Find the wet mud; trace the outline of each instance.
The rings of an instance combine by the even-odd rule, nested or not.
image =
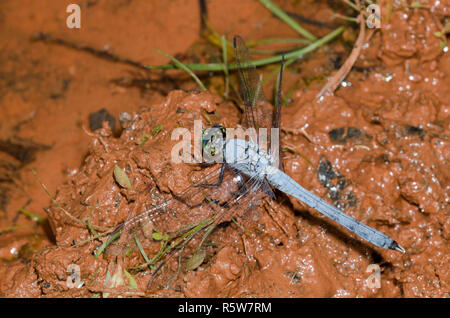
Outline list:
[[[141,231],[131,250],[116,249],[126,240],[123,236],[99,253],[114,227],[164,200],[171,201],[211,169],[171,161],[171,151],[178,140],[171,140],[172,130],[182,127],[193,133],[194,120],[201,120],[205,128],[219,123],[230,128],[242,123],[243,112],[233,101],[222,98],[223,78],[200,73],[200,78],[211,87],[208,92],[202,92],[187,74],[175,71],[148,72],[126,62],[102,58],[91,52],[35,39],[40,32],[75,43],[82,43],[147,66],[168,62],[152,49],[162,50],[186,62],[220,61],[221,51],[211,50],[200,37],[200,13],[197,1],[90,1],[83,4],[85,25],[79,30],[69,30],[64,26],[66,1],[46,1],[45,11],[36,1],[5,1],[0,4],[1,49],[0,64],[0,297],[449,297],[450,233],[450,60],[446,44],[437,33],[449,22],[450,2],[441,0],[435,7],[401,8],[392,1],[382,1],[382,26],[363,47],[355,65],[333,96],[316,97],[325,83],[349,55],[359,27],[351,24],[341,37],[285,69],[285,93],[294,88],[282,109],[281,132],[282,156],[285,172],[307,189],[340,208],[353,217],[389,235],[405,248],[406,254],[374,247],[297,200],[276,192],[276,200],[263,199],[249,209],[237,209],[222,219],[204,241],[202,234],[195,235],[180,249],[174,249],[153,265],[146,267],[142,248],[149,259],[158,254],[168,235],[211,216],[209,211],[177,203],[173,213],[150,222],[150,227]],[[217,31],[229,37],[237,33],[247,39],[297,37],[296,33],[267,11],[258,1],[208,1],[208,18]],[[333,11],[353,13],[331,1],[275,1],[286,10],[323,23],[307,24],[308,30],[321,37],[344,21],[333,18]],[[380,269],[380,286],[368,283],[372,263]],[[217,193],[212,202],[220,202],[224,193]],[[118,179],[118,173],[125,173],[126,179]]]

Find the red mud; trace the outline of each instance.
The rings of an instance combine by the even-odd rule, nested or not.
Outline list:
[[[160,273],[171,274],[168,289],[161,288],[157,278],[151,289],[147,288],[152,273],[149,269],[133,275],[137,288],[129,289],[129,282],[122,269],[145,262],[137,252],[124,259],[104,252],[98,259],[93,254],[105,239],[96,239],[77,247],[72,246],[92,237],[92,231],[72,219],[88,220],[99,231],[116,226],[154,202],[153,193],[169,199],[191,185],[197,168],[171,162],[171,132],[178,127],[193,128],[193,119],[202,119],[204,127],[217,123],[234,128],[241,120],[241,113],[235,105],[214,93],[196,91],[196,84],[183,73],[167,72],[170,76],[180,76],[180,81],[154,82],[152,76],[122,63],[114,63],[87,53],[58,45],[29,40],[37,32],[102,49],[145,65],[167,63],[165,58],[153,52],[155,48],[188,61],[205,49],[199,35],[199,10],[196,1],[91,1],[84,12],[82,29],[76,31],[65,28],[66,6],[73,1],[47,0],[45,6],[35,1],[3,1],[0,8],[1,45],[0,72],[0,214],[0,297],[82,297],[105,296],[192,297],[449,297],[450,183],[450,57],[440,46],[442,39],[434,35],[449,19],[450,1],[441,1],[437,8],[385,10],[392,1],[380,1],[383,9],[382,27],[363,48],[354,68],[334,95],[314,101],[325,81],[348,56],[358,28],[348,29],[342,37],[351,43],[338,40],[320,49],[286,70],[284,92],[296,85],[290,101],[282,110],[282,133],[283,159],[286,172],[304,187],[338,206],[357,219],[389,235],[407,249],[405,254],[375,248],[296,200],[281,197],[274,203],[236,214],[237,223],[226,222],[211,232],[204,262],[194,270],[186,271],[186,263],[201,239],[196,236],[181,254],[168,259]],[[229,37],[239,33],[246,39],[296,36],[295,32],[270,14],[258,1],[208,1],[209,20],[217,31]],[[335,25],[343,22],[331,19],[333,12],[327,1],[276,1],[283,9]],[[113,132],[106,126],[95,132],[89,132],[89,114],[104,108],[117,119],[125,111],[130,117],[121,135],[118,128]],[[163,224],[169,233],[181,225],[200,220],[206,216],[186,208],[178,210],[178,216]],[[381,288],[370,288],[366,283],[370,263],[381,267]],[[67,283],[68,269],[71,264],[79,265],[82,287],[70,288]],[[116,164],[125,171],[133,186],[132,190],[122,187],[114,180],[113,171]],[[34,168],[39,177],[70,217],[51,202],[32,174]],[[159,243],[149,238],[144,247],[150,257],[157,253]],[[21,207],[47,220],[41,225],[18,211]],[[222,79],[211,78],[211,91],[221,92]],[[318,37],[331,31],[319,27],[307,27]],[[145,134],[151,136],[141,145],[140,140]],[[161,132],[153,132],[161,124]],[[327,175],[326,182],[318,176]]]

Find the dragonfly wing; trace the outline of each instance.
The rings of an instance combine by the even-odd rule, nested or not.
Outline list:
[[[238,67],[238,71],[240,80],[240,89],[242,98],[244,102],[245,108],[246,123],[248,128],[253,128],[257,129],[262,127],[266,128],[270,128],[271,124],[271,117],[269,106],[265,101],[264,93],[262,88],[261,81],[244,40],[238,35],[236,35],[233,40],[234,49],[236,62]]]
[[[246,121],[247,127],[256,129],[263,128],[267,128],[267,143],[262,143],[259,141],[260,148],[264,144],[263,150],[267,150],[266,145],[271,143],[271,153],[281,159],[281,154],[280,143],[279,139],[280,133],[278,129],[278,135],[277,142],[273,144],[271,128],[279,129],[281,118],[281,86],[282,70],[280,76],[277,101],[274,116],[271,107],[265,100],[260,78],[259,77],[254,64],[250,56],[249,50],[244,41],[239,35],[236,35],[233,41],[237,66],[241,85],[240,85],[242,97],[244,101]],[[280,159],[278,164],[279,168],[284,169]]]
[[[108,239],[120,237],[114,244],[108,245],[107,252],[113,248],[113,254],[119,254],[126,253],[137,248],[134,236],[137,232],[138,237],[142,237],[143,241],[151,240],[153,232],[167,233],[175,231],[184,225],[189,223],[188,217],[195,222],[195,213],[186,213],[185,210],[193,210],[203,203],[205,193],[209,189],[202,189],[195,184],[208,183],[216,183],[219,177],[220,169],[213,169],[208,171],[193,171],[191,177],[193,185],[188,187],[180,193],[174,193],[170,194],[157,192],[152,195],[153,201],[151,205],[146,201],[141,203],[137,202],[131,207],[126,220],[117,226],[115,230],[110,235]],[[178,217],[183,215],[183,218]]]
[[[273,127],[274,128],[278,130],[278,140],[280,137],[281,113],[282,101],[281,103],[282,82],[284,62],[284,54],[281,63],[280,71],[278,79],[278,83],[277,94],[276,99],[275,112],[272,125]],[[277,147],[279,149],[273,149],[273,145],[271,145],[271,151],[273,152],[277,151],[278,152],[279,164],[279,169],[284,172],[284,167],[282,159],[281,144],[279,139],[279,141]]]
[[[147,206],[143,205],[133,207],[140,212],[130,211],[130,217],[118,226],[108,238],[111,244],[107,244],[106,254],[121,255],[134,254],[141,258],[142,254],[140,246],[145,250],[153,250],[159,246],[159,242],[155,238],[167,237],[175,238],[183,234],[183,232],[191,229],[190,225],[194,225],[211,218],[213,224],[218,224],[225,221],[229,221],[234,214],[242,211],[242,204],[248,203],[261,185],[261,180],[255,178],[240,182],[234,170],[230,168],[226,170],[220,189],[216,186],[201,186],[205,184],[215,184],[219,178],[220,170],[216,168],[205,173],[198,171],[199,175],[193,177],[194,184],[180,193],[168,195],[168,199],[161,197],[157,205]]]

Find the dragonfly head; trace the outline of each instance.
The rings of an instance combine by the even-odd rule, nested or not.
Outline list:
[[[204,130],[203,129],[202,136],[202,147],[203,153],[209,156],[215,156],[221,153],[225,144],[226,134],[226,130],[224,126],[220,125],[216,125],[212,127]]]

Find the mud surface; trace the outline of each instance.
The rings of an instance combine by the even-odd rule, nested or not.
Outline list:
[[[124,62],[115,62],[72,47],[34,40],[39,32],[121,56],[142,65],[167,63],[166,59],[152,51],[156,48],[188,62],[197,58],[220,62],[221,52],[210,49],[200,37],[200,16],[197,1],[82,1],[83,25],[79,31],[65,28],[66,6],[73,1],[46,0],[45,5],[31,1],[3,1],[0,5],[0,69],[0,297],[104,297],[108,296],[187,297],[448,297],[450,289],[450,214],[450,61],[445,42],[435,34],[449,21],[450,1],[440,1],[436,6],[417,9],[400,8],[396,1],[382,1],[382,26],[364,46],[355,66],[335,94],[316,101],[315,96],[350,53],[358,26],[349,27],[342,37],[286,69],[284,91],[294,88],[288,104],[282,108],[282,146],[285,171],[298,183],[367,224],[391,236],[407,250],[405,254],[375,248],[295,199],[278,195],[276,201],[238,212],[227,218],[208,236],[200,266],[187,270],[203,235],[196,235],[182,251],[170,255],[154,275],[155,267],[133,272],[130,268],[146,262],[138,250],[119,258],[110,247],[96,259],[95,254],[106,238],[93,238],[161,200],[169,200],[184,191],[203,171],[192,165],[172,163],[169,156],[177,140],[171,140],[171,132],[179,126],[193,131],[193,120],[202,120],[204,127],[219,123],[231,128],[241,123],[242,113],[236,105],[220,96],[223,79],[201,75],[212,92],[200,92],[191,78],[179,72],[150,73]],[[216,31],[229,37],[237,33],[248,39],[295,37],[295,33],[256,1],[207,1],[209,18]],[[284,9],[336,27],[344,21],[332,19],[338,4],[330,1],[276,1]],[[158,222],[160,233],[170,233],[185,225],[209,217],[205,211],[179,206],[176,215]],[[368,268],[372,263],[381,267],[381,288],[367,285]],[[158,252],[161,239],[150,235],[141,244],[150,258]],[[126,173],[132,186],[128,189],[113,176],[116,165]],[[307,26],[317,37],[331,32],[326,26]],[[74,285],[67,277],[78,268],[82,284]],[[53,204],[35,177],[32,168],[57,202]],[[32,213],[39,218],[27,217],[19,208]]]

